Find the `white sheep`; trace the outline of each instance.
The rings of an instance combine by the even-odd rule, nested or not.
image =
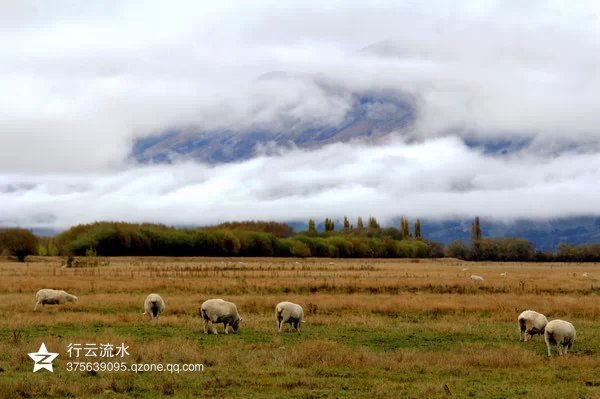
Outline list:
[[[470,276],[471,280],[478,281],[484,281],[484,278],[482,276],[476,275],[472,275]]]
[[[163,313],[165,309],[165,303],[161,296],[155,293],[151,293],[146,297],[144,304],[144,311],[143,315],[148,315],[154,320],[158,320],[159,315]]]
[[[34,311],[37,310],[38,305],[42,304],[44,307],[47,303],[48,305],[63,304],[66,302],[76,302],[79,298],[70,294],[63,290],[45,289],[40,289],[36,294],[36,303],[34,307]]]
[[[502,272],[504,273],[500,273],[500,276],[506,277],[508,275],[507,272]]]
[[[551,354],[551,345],[557,345],[559,355],[567,354],[568,350],[572,347],[576,339],[576,332],[574,326],[569,322],[561,320],[551,320],[546,326],[544,335],[549,357]]]
[[[462,272],[465,272],[469,270],[470,269],[466,267],[462,269]]]
[[[278,330],[280,334],[282,331],[283,324],[287,323],[294,327],[297,332],[300,332],[301,323],[303,323],[304,313],[303,309],[300,305],[289,302],[281,302],[276,305],[276,315],[278,323]]]
[[[546,316],[542,314],[532,310],[526,310],[521,313],[518,317],[518,322],[520,334],[520,340],[526,342],[534,336],[532,335],[542,335],[548,323]]]
[[[228,335],[227,327],[231,326],[234,332],[238,332],[239,325],[242,320],[238,312],[236,305],[230,302],[225,301],[222,299],[209,299],[202,304],[200,310],[200,316],[202,317],[204,324],[204,333],[207,334],[207,327],[209,320],[211,323],[212,333],[217,335],[217,331],[214,325],[216,323],[224,323],[224,333]]]

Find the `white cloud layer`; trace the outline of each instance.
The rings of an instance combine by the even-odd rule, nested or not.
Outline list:
[[[385,221],[400,215],[434,218],[483,216],[487,219],[538,218],[597,214],[599,210],[600,157],[595,154],[566,153],[551,159],[528,155],[495,157],[483,154],[466,146],[455,136],[411,144],[395,139],[380,147],[349,144],[334,144],[315,151],[296,150],[276,156],[256,158],[245,162],[211,167],[191,162],[174,165],[137,167],[118,172],[93,174],[5,175],[0,178],[0,190],[3,210],[1,224],[58,228],[80,223],[107,220],[192,225],[210,224],[228,220],[264,219],[284,221],[305,220],[309,217],[376,216]]]
[[[185,224],[206,223],[242,218],[291,220],[322,216],[372,214],[387,218],[398,214],[435,217],[476,214],[503,217],[542,217],[600,213],[597,184],[600,167],[600,82],[598,40],[600,33],[600,7],[596,1],[433,1],[419,2],[309,1],[217,2],[109,1],[91,4],[65,0],[46,2],[25,0],[0,3],[0,223],[28,226],[61,226],[102,219],[114,219]],[[350,93],[376,89],[399,90],[415,99],[418,121],[411,134],[419,140],[411,146],[397,139],[378,147],[347,144],[256,159],[242,163],[212,167],[190,163],[143,167],[131,165],[128,156],[134,138],[178,126],[243,128],[258,125],[284,130],[287,123],[338,123],[351,105]],[[465,136],[487,139],[528,136],[534,144],[520,153],[498,159],[463,146]],[[256,80],[260,75],[283,70],[295,78]]]

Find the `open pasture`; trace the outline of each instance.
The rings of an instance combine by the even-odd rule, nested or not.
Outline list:
[[[318,398],[397,397],[422,398],[471,397],[494,398],[600,398],[600,265],[594,264],[476,263],[455,260],[220,258],[111,258],[95,267],[62,268],[60,258],[32,258],[25,264],[0,259],[0,398],[41,397],[201,397]],[[201,373],[66,371],[68,343],[126,343],[129,347],[128,363],[202,363],[206,367]],[[516,319],[520,311],[533,308],[551,319],[561,318],[572,322],[578,331],[574,349],[568,356],[547,358],[543,337],[537,336],[527,343],[520,342]],[[236,303],[243,320],[238,335],[203,335],[198,310],[201,302],[210,298],[222,298]],[[274,306],[285,299],[303,305],[306,319],[302,333],[277,333]],[[33,310],[36,291],[41,288],[63,289],[79,297],[79,302]],[[52,373],[43,370],[32,374],[33,362],[26,353],[35,352],[44,341],[50,351],[60,352]],[[157,292],[166,300],[166,311],[157,324],[142,316],[144,299],[148,293]],[[481,275],[485,281],[471,281],[470,274]]]

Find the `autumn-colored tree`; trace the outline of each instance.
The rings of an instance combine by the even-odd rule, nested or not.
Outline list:
[[[38,241],[37,237],[27,230],[19,228],[0,229],[0,254],[5,254],[15,256],[21,262],[25,261],[26,256],[36,254],[38,249]]]
[[[362,217],[359,216],[357,222],[357,230],[363,230],[364,228],[363,220]]]
[[[414,224],[414,235],[416,239],[422,239],[421,224],[420,220],[418,219],[417,219]]]
[[[351,230],[351,226],[349,221],[347,217],[345,216],[344,215],[343,227],[344,225],[344,230],[347,232]]]
[[[313,219],[309,219],[308,224],[308,232],[311,233],[315,233],[317,232],[316,227],[315,221]]]
[[[375,217],[369,217],[368,222],[368,229],[371,230],[379,229],[380,227]]]
[[[324,222],[324,228],[325,232],[331,232],[335,230],[335,226],[333,220],[328,218],[326,218]]]
[[[483,236],[479,217],[476,217],[473,222],[471,228],[471,252],[473,260],[478,260],[486,256],[482,254],[482,236]]]
[[[404,240],[411,238],[409,223],[407,219],[403,217],[401,219],[401,239]]]

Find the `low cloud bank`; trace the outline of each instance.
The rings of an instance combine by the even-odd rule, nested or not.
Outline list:
[[[468,147],[458,137],[445,137],[409,144],[397,137],[382,146],[334,144],[315,151],[294,150],[276,156],[260,157],[240,163],[212,166],[189,162],[171,165],[133,166],[126,170],[102,173],[0,174],[0,224],[44,228],[63,228],[74,224],[105,220],[117,220],[133,222],[155,222],[180,225],[205,225],[230,220],[263,219],[283,221],[304,220],[308,218],[374,216],[384,221],[400,215],[412,217],[440,218],[481,216],[488,219],[545,218],[600,214],[599,194],[600,158],[599,153],[565,153],[550,159],[532,154],[493,156]]]

